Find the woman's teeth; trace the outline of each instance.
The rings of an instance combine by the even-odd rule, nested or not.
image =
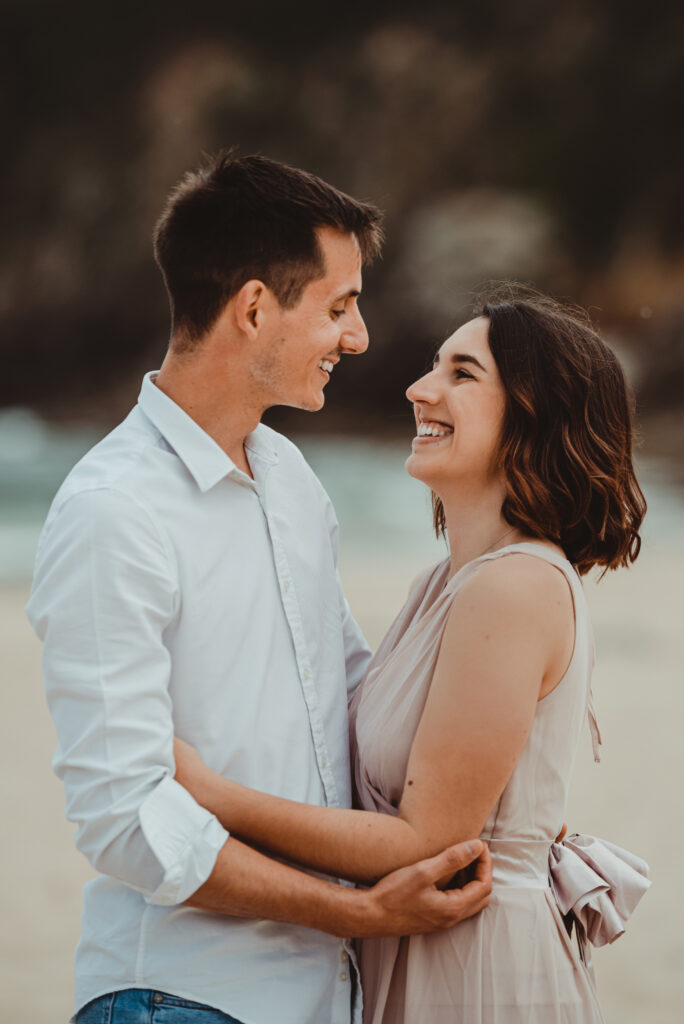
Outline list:
[[[327,360],[321,360],[317,366],[329,374],[332,372],[334,365],[333,363]]]
[[[422,423],[418,425],[417,434],[418,437],[430,436],[437,437],[443,437],[453,432],[451,428],[449,428],[442,424],[432,423]]]

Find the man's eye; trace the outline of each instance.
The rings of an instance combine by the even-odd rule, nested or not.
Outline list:
[[[335,309],[331,310],[331,315],[336,319],[338,318],[345,313],[345,309],[343,308],[339,310]]]

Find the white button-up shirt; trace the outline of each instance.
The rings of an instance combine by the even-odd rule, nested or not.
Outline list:
[[[101,875],[85,886],[82,937],[76,954],[76,1009],[105,992],[131,987],[159,989],[213,1006],[250,1024],[349,1024],[350,980],[341,940],[301,926],[221,916],[181,905],[208,877],[228,833],[174,781],[173,733],[195,745],[209,767],[245,785],[294,800],[348,807],[351,799],[346,703],[368,664],[369,652],[345,602],[336,570],[337,524],[329,498],[295,446],[262,424],[245,441],[253,479],[238,469],[217,444],[147,376],[131,415],[75,466],[54,500],[40,540],[28,615],[43,644],[46,692],[59,737],[54,767],[66,785],[68,817],[78,823],[77,845]]]

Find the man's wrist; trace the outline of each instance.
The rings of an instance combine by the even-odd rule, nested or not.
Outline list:
[[[372,890],[346,888],[345,892],[344,935],[340,937],[360,938],[369,937],[381,934],[379,909]]]

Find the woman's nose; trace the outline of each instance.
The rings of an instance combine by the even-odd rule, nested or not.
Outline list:
[[[434,392],[435,390],[431,383],[432,371],[411,384],[407,389],[405,393],[408,400],[414,404],[422,402],[432,404],[436,401]]]

